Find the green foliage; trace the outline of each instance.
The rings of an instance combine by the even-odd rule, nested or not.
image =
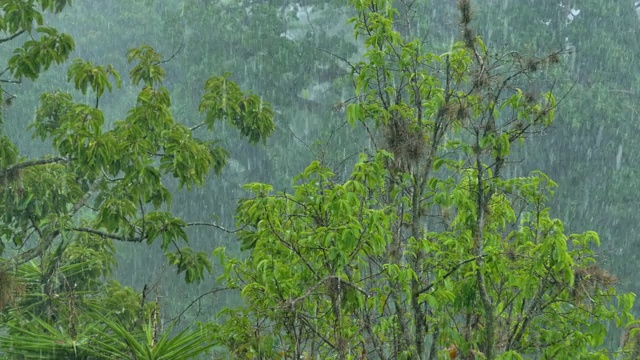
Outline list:
[[[135,60],[139,62],[131,71],[130,74],[132,84],[138,85],[142,80],[146,86],[152,86],[155,84],[161,84],[166,74],[164,69],[160,65],[162,62],[162,56],[154,51],[150,46],[144,45],[142,47],[129,50],[128,57],[128,61],[131,62]]]
[[[211,78],[205,83],[205,93],[199,106],[199,111],[206,114],[206,118],[205,122],[209,130],[213,130],[216,121],[220,119],[225,119],[232,125],[239,129],[242,136],[248,138],[250,142],[255,143],[261,141],[266,142],[266,137],[272,133],[276,126],[270,120],[273,116],[273,111],[269,104],[263,102],[261,98],[255,95],[244,95],[241,91],[238,85],[228,79],[228,73],[224,76]]]
[[[106,67],[100,66],[95,67],[92,63],[79,59],[75,59],[68,72],[68,80],[72,79],[76,88],[82,91],[82,94],[86,94],[89,85],[98,98],[102,96],[106,87],[111,93],[112,89],[112,85],[108,78],[110,74],[115,79],[118,89],[121,85],[121,80],[117,71],[110,65]]]
[[[636,291],[637,255],[633,243],[639,229],[636,212],[628,210],[634,207],[634,197],[627,194],[637,194],[639,174],[633,155],[638,151],[634,135],[636,126],[638,78],[634,75],[636,70],[632,60],[640,56],[639,38],[635,35],[639,21],[633,5],[627,2],[608,4],[590,0],[572,6],[581,12],[571,22],[567,19],[572,7],[559,0],[537,2],[526,5],[519,2],[502,3],[498,1],[474,8],[477,15],[475,23],[481,33],[486,34],[486,42],[494,47],[508,44],[511,49],[519,53],[543,53],[565,48],[569,55],[560,64],[551,69],[550,75],[555,79],[556,92],[571,89],[570,95],[562,99],[556,113],[558,119],[551,132],[532,140],[526,150],[516,148],[514,156],[524,159],[522,164],[513,166],[516,172],[528,169],[543,169],[559,183],[558,195],[551,204],[571,228],[597,228],[604,241],[599,252],[613,272],[621,278],[620,289]],[[615,261],[621,255],[624,261]]]
[[[185,187],[188,191],[202,185],[212,171],[219,173],[225,165],[229,154],[216,140],[201,140],[194,132],[201,127],[225,119],[251,142],[264,141],[274,128],[270,106],[255,96],[244,92],[233,82],[226,80],[224,85],[234,89],[231,97],[233,110],[228,113],[208,116],[200,125],[188,127],[174,118],[170,91],[161,85],[167,74],[162,56],[147,45],[129,51],[130,80],[133,85],[144,84],[132,98],[128,89],[122,89],[119,72],[114,65],[100,65],[78,58],[68,65],[67,79],[73,91],[51,90],[41,95],[35,118],[30,126],[34,138],[51,145],[50,155],[32,159],[20,154],[25,144],[14,144],[0,127],[0,250],[0,307],[3,327],[0,338],[2,356],[28,359],[63,358],[86,359],[138,358],[153,359],[190,359],[205,352],[214,345],[209,325],[178,331],[160,328],[159,304],[146,299],[152,290],[145,288],[141,294],[114,281],[105,282],[115,269],[115,242],[153,243],[160,239],[159,247],[179,274],[184,272],[186,283],[200,282],[213,270],[207,252],[193,250],[187,246],[187,228],[193,225],[180,217],[172,207],[172,189]],[[18,45],[8,62],[3,84],[20,83],[23,78],[34,80],[52,65],[64,63],[74,49],[74,42],[70,36],[44,25],[45,17],[41,11],[60,12],[70,1],[8,1],[3,3],[0,29],[6,33],[5,41],[18,40],[22,33],[30,35],[23,44]],[[111,97],[121,97],[132,106],[122,120],[113,119],[110,111],[103,111]],[[219,83],[209,80],[206,92],[217,93]]]
[[[86,352],[82,349],[91,339],[92,326],[86,326],[83,332],[72,337],[62,329],[57,329],[41,319],[35,318],[33,321],[39,328],[35,331],[23,327],[18,324],[7,324],[7,328],[14,333],[10,338],[7,337],[0,339],[0,341],[4,342],[3,351],[8,355],[16,358],[45,360],[46,359],[73,358],[77,359],[86,357]],[[46,353],[42,351],[46,349]]]
[[[13,55],[10,59],[8,65],[13,76],[19,80],[25,77],[31,80],[35,80],[41,72],[46,70],[54,63],[59,64],[63,63],[74,49],[74,43],[72,38],[66,34],[58,34],[57,30],[49,27],[38,27],[35,31],[41,35],[39,39],[29,40],[20,48],[16,48]],[[9,9],[4,20],[16,28],[9,27],[10,32],[18,32],[18,29],[30,29],[32,21],[36,21],[40,26],[42,23],[42,18],[38,17],[34,20],[31,13],[19,14],[20,18],[13,19],[14,14],[14,10]],[[14,4],[21,2],[10,2]]]
[[[192,359],[201,354],[206,353],[214,344],[211,329],[206,326],[200,325],[194,330],[185,329],[173,336],[170,335],[171,327],[156,340],[155,330],[151,324],[144,326],[143,332],[144,336],[142,340],[130,332],[127,328],[104,317],[102,320],[113,333],[113,337],[96,340],[97,344],[91,351],[92,355],[102,359],[129,358],[141,360],[170,360]]]
[[[483,42],[470,27],[469,1],[458,1],[463,40],[450,45],[451,4],[443,4],[430,16],[423,2],[357,1],[349,3],[355,35],[364,47],[353,63],[354,44],[322,30],[322,22],[333,31],[345,4],[310,1],[304,4],[239,2],[204,3],[188,0],[179,5],[140,1],[105,4],[93,21],[115,27],[126,24],[125,41],[147,38],[135,26],[150,30],[165,25],[166,38],[180,49],[167,60],[147,44],[127,52],[130,83],[143,89],[121,88],[119,72],[125,61],[109,54],[115,65],[99,65],[76,58],[66,73],[74,90],[43,93],[31,128],[35,137],[53,145],[52,154],[34,160],[21,156],[15,143],[0,133],[0,244],[4,258],[0,264],[0,307],[3,311],[2,355],[20,358],[99,358],[176,359],[197,357],[219,344],[226,348],[219,358],[340,358],[420,359],[449,357],[453,349],[463,358],[520,359],[531,357],[600,359],[638,354],[637,323],[631,315],[635,295],[615,292],[615,278],[603,269],[593,249],[601,244],[597,233],[570,234],[576,223],[553,218],[555,183],[541,171],[518,177],[520,167],[511,163],[529,133],[546,131],[556,116],[560,99],[574,111],[594,107],[597,113],[622,112],[622,106],[604,106],[611,93],[600,87],[582,100],[564,99],[565,75],[552,66],[564,55],[560,51],[538,58],[493,51],[497,30]],[[275,111],[262,97],[241,90],[229,73],[274,103],[282,122],[317,158],[295,179],[291,190],[275,192],[305,160],[286,130],[253,160],[260,165],[233,164],[241,175],[224,181],[233,187],[247,178],[270,176],[274,185],[251,183],[244,187],[253,197],[240,201],[237,210],[238,239],[249,258],[234,258],[232,249],[219,248],[212,253],[220,262],[218,280],[240,293],[246,303],[221,311],[222,325],[198,325],[179,332],[160,328],[158,302],[149,301],[147,286],[141,294],[114,281],[102,282],[114,271],[116,242],[155,243],[187,283],[200,283],[213,268],[207,253],[186,246],[202,247],[187,228],[204,223],[188,223],[186,214],[201,215],[203,201],[172,190],[204,186],[211,171],[221,173],[231,154],[242,148],[228,129],[233,128],[251,143],[264,143],[273,132]],[[6,1],[0,23],[10,40],[24,31],[31,36],[9,59],[10,82],[38,78],[40,72],[65,61],[75,46],[70,37],[44,25],[42,11],[61,12],[69,0]],[[548,38],[574,37],[552,1],[533,5],[554,22]],[[504,38],[540,50],[541,38],[518,35],[541,21],[530,16],[516,28],[503,27]],[[353,163],[331,147],[342,142],[359,151],[365,132],[372,146]],[[618,355],[603,345],[613,329],[627,326],[628,334]],[[349,125],[363,125],[359,131],[330,128],[343,109]],[[206,80],[203,95],[194,81],[213,70],[225,75]],[[218,186],[205,197],[215,202],[228,195],[227,186]],[[307,132],[327,134],[328,140],[308,145]],[[130,106],[114,119],[111,101]],[[347,101],[343,85],[353,80],[355,96]],[[495,9],[497,2],[489,1],[479,9],[481,17]],[[125,4],[124,16],[110,18],[110,10]],[[332,116],[321,110],[339,95]],[[598,55],[598,41],[582,40],[596,51],[583,53]],[[424,27],[428,23],[435,39],[425,42]],[[514,11],[492,27],[523,15]],[[629,59],[628,51],[616,52],[612,59]],[[96,42],[96,30],[79,35]],[[351,79],[339,78],[346,66],[351,70]],[[551,135],[564,141],[577,134]],[[87,104],[76,93],[90,94]]]
[[[71,95],[59,92],[43,94],[33,127],[35,136],[51,139],[60,157],[32,163],[24,162],[6,171],[20,172],[20,182],[15,182],[3,192],[5,200],[5,222],[24,232],[31,226],[53,225],[52,235],[61,221],[50,216],[57,214],[62,219],[71,219],[81,206],[85,206],[86,196],[94,196],[95,217],[77,226],[66,225],[68,230],[114,240],[151,243],[161,237],[164,252],[178,240],[186,241],[185,222],[167,212],[149,211],[147,205],[157,209],[170,206],[171,194],[163,182],[162,175],[169,174],[178,179],[179,187],[201,186],[211,170],[220,172],[228,156],[225,150],[213,144],[196,139],[192,134],[193,130],[175,121],[170,110],[171,102],[167,88],[148,86],[160,82],[164,72],[158,70],[157,54],[147,47],[130,51],[130,57],[141,61],[132,72],[132,81],[137,82],[142,79],[149,85],[141,89],[135,105],[124,120],[115,122],[110,130],[104,130],[105,120],[96,100],[95,106],[74,102]],[[208,114],[206,123],[212,124],[216,116],[225,117],[253,142],[263,139],[274,129],[269,106],[256,103],[253,96],[246,97],[235,84],[226,81],[222,84],[209,80],[207,87],[210,93],[221,92],[216,86],[233,88],[232,98],[240,102],[233,103],[231,112]],[[69,80],[73,79],[75,87],[84,93],[91,87],[98,100],[106,88],[113,90],[108,77],[113,76],[118,87],[121,79],[112,66],[98,66],[76,59],[69,69]],[[193,253],[186,248],[178,251],[179,256],[170,256],[171,262],[177,266],[179,272],[186,271],[188,282],[201,281],[204,269],[212,269],[204,253]],[[14,231],[11,235],[15,242],[24,238]],[[211,97],[204,97],[203,106],[211,102]],[[143,71],[150,62],[153,71]],[[191,271],[192,265],[199,270]]]
[[[456,215],[447,231],[426,233],[422,239],[409,239],[402,249],[395,249],[391,230],[398,219],[389,207],[381,207],[380,200],[388,195],[385,180],[389,175],[384,166],[388,157],[382,154],[373,159],[362,158],[344,184],[332,183],[330,170],[314,163],[302,173],[293,193],[270,195],[264,185],[255,184],[250,187],[256,197],[241,203],[238,214],[239,225],[245,228],[240,237],[252,251],[250,259],[234,265],[230,274],[239,274],[243,297],[248,304],[248,313],[234,313],[225,326],[235,330],[233,339],[249,337],[249,333],[282,341],[275,350],[331,358],[338,355],[340,341],[344,341],[348,352],[359,353],[361,343],[382,346],[367,349],[384,358],[396,358],[388,348],[398,335],[397,310],[392,306],[394,299],[403,303],[416,290],[418,302],[428,310],[427,320],[435,342],[444,347],[449,340],[470,351],[484,343],[481,327],[465,334],[465,328],[479,326],[467,321],[483,322],[476,275],[479,266],[474,262],[472,235],[469,226],[476,215],[467,200],[474,195],[473,174],[446,194]],[[609,320],[617,320],[621,326],[631,319],[629,294],[616,295],[613,277],[597,267],[592,245],[600,242],[594,232],[564,236],[561,220],[551,219],[544,205],[549,179],[537,172],[529,177],[506,180],[499,185],[511,195],[496,196],[491,203],[491,214],[484,226],[484,271],[492,285],[490,295],[497,314],[499,347],[510,347],[499,358],[515,358],[540,351],[548,357],[588,357],[600,353]],[[254,317],[269,319],[266,325],[257,328],[239,324]],[[429,270],[428,281],[420,281],[418,289],[412,290],[412,282]],[[421,264],[411,264],[420,251],[427,253]],[[242,345],[228,340],[227,344],[234,352]],[[393,262],[397,251],[403,251],[401,263]],[[617,297],[618,307],[606,300]],[[316,335],[326,340],[319,344]]]
[[[187,283],[191,283],[199,281],[204,277],[204,272],[205,268],[210,273],[213,269],[206,254],[202,252],[195,252],[188,248],[172,253],[166,253],[170,264],[177,266],[178,273],[185,272],[185,279]]]
[[[72,2],[71,0],[40,0],[39,3],[41,5],[41,9],[50,11],[54,13],[58,13],[62,11],[65,7],[69,6],[73,3]]]
[[[351,2],[358,15],[351,20],[357,38],[363,38],[366,59],[353,68],[356,97],[347,107],[347,123],[372,124],[380,130],[372,139],[383,149],[374,156],[362,156],[347,181],[340,181],[322,162],[313,162],[297,179],[292,192],[273,193],[272,186],[256,183],[247,186],[254,197],[239,203],[237,217],[241,246],[251,252],[246,261],[225,259],[225,282],[240,289],[248,307],[225,313],[226,345],[232,353],[250,357],[273,351],[293,357],[350,359],[362,356],[384,359],[420,359],[441,357],[452,348],[466,358],[513,359],[532,357],[596,359],[607,358],[614,352],[604,347],[606,331],[614,322],[619,328],[632,321],[631,306],[635,295],[615,292],[615,278],[598,265],[593,248],[601,242],[594,232],[566,235],[563,222],[550,216],[548,205],[556,184],[540,171],[523,177],[507,177],[511,149],[531,132],[548,127],[554,119],[557,104],[554,91],[533,92],[532,81],[544,82],[539,68],[558,62],[559,52],[540,58],[495,54],[471,31],[469,2],[459,1],[463,39],[442,55],[426,52],[419,44],[420,35],[405,32],[403,14],[412,14],[412,9],[397,10],[390,2]],[[266,343],[276,346],[265,351]]]
[[[59,293],[59,299],[56,303],[55,315],[67,315],[69,320],[60,320],[54,325],[34,313],[26,313],[27,309],[21,309],[20,313],[28,315],[17,321],[11,320],[5,323],[8,334],[0,336],[0,341],[4,354],[23,359],[58,359],[62,358],[83,359],[111,359],[118,358],[149,359],[191,359],[206,352],[215,345],[211,326],[199,325],[192,329],[188,328],[172,335],[173,325],[163,331],[157,321],[157,304],[144,304],[144,298],[129,288],[124,288],[112,280],[102,292],[91,292],[95,297],[81,297],[81,289],[76,289],[76,294],[66,293]],[[141,325],[141,317],[147,317],[150,321]],[[148,305],[141,309],[141,304]],[[36,309],[31,305],[30,310]]]

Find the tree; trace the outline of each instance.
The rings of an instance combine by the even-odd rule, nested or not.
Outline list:
[[[241,243],[251,253],[247,260],[228,258],[220,248],[217,252],[226,269],[223,280],[241,290],[247,305],[224,313],[228,317],[219,338],[237,358],[267,357],[310,358],[437,359],[446,355],[472,359],[521,359],[528,356],[551,358],[607,359],[613,350],[602,347],[610,323],[620,328],[632,322],[633,294],[618,294],[614,288],[616,278],[598,265],[592,248],[600,243],[595,231],[566,235],[562,221],[553,217],[547,205],[556,184],[539,170],[521,177],[509,177],[511,149],[532,132],[551,126],[557,105],[554,80],[543,71],[561,60],[563,51],[540,57],[527,57],[515,52],[491,52],[471,28],[471,3],[467,0],[458,1],[462,39],[441,56],[427,51],[423,34],[413,31],[414,3],[379,1],[350,2],[358,14],[352,20],[356,37],[366,44],[365,60],[352,65],[356,95],[347,108],[347,122],[365,126],[376,146],[369,155],[363,154],[349,177],[342,180],[320,162],[314,162],[295,180],[294,191],[275,193],[270,185],[255,183],[247,185],[254,197],[240,202],[237,218]]]
[[[207,350],[209,345],[187,351],[180,347],[200,345],[210,336],[207,331],[182,332],[173,338],[159,329],[157,301],[147,301],[145,292],[139,294],[114,282],[103,284],[101,277],[110,275],[115,263],[113,242],[153,243],[159,240],[162,251],[187,283],[200,282],[212,266],[206,253],[189,248],[185,228],[192,226],[218,227],[215,223],[190,223],[173,213],[171,187],[191,189],[203,184],[210,172],[220,172],[230,155],[216,140],[202,141],[198,134],[225,121],[251,143],[264,142],[274,129],[272,108],[258,96],[244,91],[226,75],[210,77],[204,84],[204,93],[198,106],[202,120],[189,128],[173,117],[170,92],[163,85],[166,60],[151,47],[143,45],[129,50],[127,57],[132,66],[129,75],[132,85],[140,88],[133,105],[123,120],[105,119],[101,101],[106,93],[118,94],[121,83],[119,71],[113,65],[98,65],[82,59],[74,59],[68,69],[68,80],[89,102],[75,101],[72,93],[53,91],[42,94],[32,127],[34,137],[52,143],[52,154],[39,158],[25,158],[0,126],[0,256],[0,304],[3,309],[2,351],[6,354],[30,358],[112,358],[117,353],[134,353],[135,358],[156,358],[178,351],[185,357]],[[42,71],[67,60],[74,49],[74,42],[70,36],[45,25],[43,12],[59,13],[69,4],[67,0],[3,1],[2,30],[6,35],[2,42],[19,41],[24,34],[26,41],[14,50],[4,72],[3,92],[9,101],[13,95],[7,87],[25,80],[36,81]],[[136,342],[140,334],[146,335],[146,346]]]
[[[598,228],[604,243],[599,253],[608,268],[620,277],[620,289],[635,291],[638,287],[636,280],[637,267],[635,241],[638,221],[636,213],[628,210],[635,207],[635,197],[627,195],[637,193],[639,173],[633,155],[638,152],[633,134],[636,126],[637,80],[633,75],[636,69],[632,60],[640,55],[636,30],[640,24],[632,2],[617,2],[611,6],[591,0],[574,3],[551,0],[525,4],[517,2],[499,2],[478,8],[477,24],[487,36],[487,43],[499,46],[507,42],[514,50],[541,53],[554,49],[569,47],[575,50],[562,65],[556,68],[557,75],[566,88],[571,87],[571,94],[557,111],[558,120],[552,132],[532,140],[530,149],[544,149],[545,151],[520,151],[518,156],[524,160],[519,167],[523,170],[543,167],[558,182],[559,187],[552,205],[563,218],[568,228],[577,229],[588,227]],[[581,11],[573,20],[568,19],[572,9]]]

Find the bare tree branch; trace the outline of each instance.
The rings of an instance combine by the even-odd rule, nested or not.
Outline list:
[[[117,240],[124,242],[142,242],[146,238],[138,237],[130,238],[102,231],[88,228],[81,227],[79,228],[75,227],[70,230],[78,232],[82,232],[91,234],[110,239]]]
[[[26,30],[22,30],[8,37],[0,39],[0,43],[2,43],[10,41],[14,39],[20,35],[26,32]]]
[[[42,159],[22,162],[11,166],[5,169],[0,169],[0,179],[19,170],[30,167],[50,164],[57,163],[63,163],[68,161],[68,159],[61,157],[53,157],[55,158]]]
[[[231,288],[216,288],[208,291],[200,295],[193,300],[192,300],[190,304],[183,309],[178,315],[171,319],[171,322],[178,321],[179,321],[186,312],[193,306],[203,298],[209,295],[217,293],[223,291],[227,290],[231,290]]]
[[[239,229],[234,230],[230,230],[220,225],[214,223],[200,222],[190,222],[192,223],[187,223],[186,226],[202,226],[213,227],[223,231],[227,233],[233,234],[238,232],[244,229],[246,227],[243,227]]]
[[[159,62],[158,64],[162,64],[167,63],[173,59],[183,48],[183,45],[180,45],[180,46],[170,57],[165,60]]]

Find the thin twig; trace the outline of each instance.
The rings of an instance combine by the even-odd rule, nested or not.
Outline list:
[[[14,39],[25,32],[27,30],[22,30],[8,37],[0,39],[0,43],[2,43],[10,41]]]
[[[172,55],[168,58],[165,60],[159,62],[158,64],[162,64],[167,63],[173,59],[183,48],[183,47],[182,43],[180,46],[173,55]]]
[[[217,288],[208,291],[198,296],[198,297],[191,301],[191,303],[184,308],[179,314],[170,320],[171,322],[178,321],[179,321],[186,312],[196,303],[206,296],[227,290],[231,290],[231,288]]]
[[[215,223],[201,222],[190,222],[192,223],[187,223],[186,226],[204,226],[213,227],[228,233],[233,234],[238,232],[244,229],[247,226],[243,226],[242,228],[234,230],[230,230],[222,226]]]

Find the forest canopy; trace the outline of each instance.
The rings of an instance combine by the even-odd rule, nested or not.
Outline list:
[[[275,2],[115,1],[101,6],[65,0],[1,1],[0,28],[7,67],[0,75],[3,102],[0,135],[0,356],[9,359],[505,359],[634,359],[640,356],[640,327],[634,316],[634,295],[605,261],[598,232],[555,214],[574,214],[575,204],[556,201],[560,187],[542,166],[522,166],[523,153],[548,153],[538,138],[553,137],[563,107],[577,107],[575,98],[585,95],[575,77],[576,45],[552,40],[540,46],[511,49],[481,32],[487,15],[471,0],[458,0],[455,6],[418,1],[313,1],[305,5]],[[558,13],[548,19],[559,36],[581,14],[571,7],[571,22]],[[437,10],[444,22],[421,18]],[[622,148],[620,144],[615,167],[622,172]],[[101,43],[102,33],[118,39]]]

